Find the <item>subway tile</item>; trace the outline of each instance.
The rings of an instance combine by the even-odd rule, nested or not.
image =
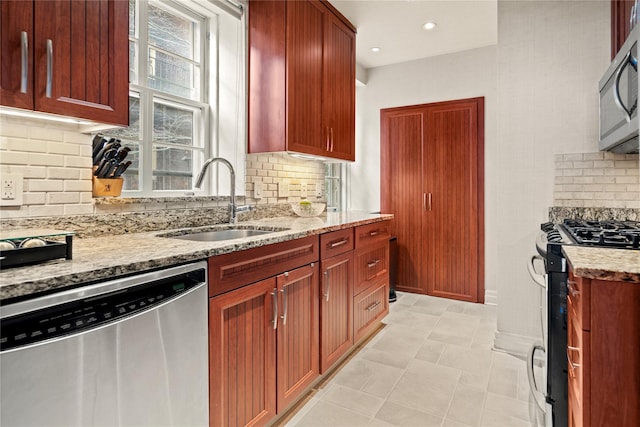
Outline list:
[[[64,180],[64,187],[65,191],[86,192],[92,193],[92,180]]]
[[[620,169],[629,168],[629,169],[638,167],[638,161],[630,160],[616,160],[615,163],[615,167],[616,169]]]
[[[38,139],[48,141],[63,141],[64,137],[64,132],[61,130],[49,127],[38,126],[34,126],[29,128],[29,135],[30,139]]]
[[[568,154],[564,154],[563,157],[564,161],[579,161],[583,160],[583,154],[579,153],[572,153]]]
[[[86,147],[91,147],[93,137],[94,136],[74,131],[64,131],[62,140],[65,142],[70,143],[78,144],[88,146]]]
[[[604,153],[602,152],[598,152],[594,153],[584,153],[583,155],[583,159],[586,160],[592,160],[597,161],[595,160],[600,160],[604,159]]]
[[[79,179],[80,175],[80,169],[74,168],[70,168],[49,167],[47,170],[47,178],[50,179],[71,179],[69,180]]]
[[[47,153],[47,142],[45,141],[24,139],[20,138],[6,138],[5,149],[12,151],[21,152],[26,152]]]
[[[615,164],[614,160],[603,160],[601,161],[594,161],[593,163],[593,167],[596,168],[612,168],[616,165]]]
[[[64,215],[64,205],[33,205],[28,207],[28,215],[26,215],[30,217],[49,216],[60,216]]]
[[[87,203],[85,204],[72,204],[64,206],[64,211],[65,215],[79,215],[92,214],[94,210],[93,204]]]
[[[46,193],[42,192],[23,192],[23,205],[44,205],[46,202]]]
[[[60,154],[72,156],[79,156],[80,152],[80,147],[76,144],[65,143],[59,142],[47,142],[47,153]]]
[[[64,166],[64,157],[60,155],[37,153],[13,152],[3,152],[1,155],[1,162],[6,165],[11,164],[45,166]]]
[[[64,192],[48,192],[46,195],[46,202],[48,205],[61,204],[72,204],[80,202],[80,194],[77,192],[72,192],[66,191]]]
[[[594,167],[594,162],[592,161],[577,161],[573,162],[573,168],[576,169],[590,169]]]
[[[61,180],[47,180],[33,179],[29,179],[24,181],[24,187],[25,191],[34,192],[40,192],[38,191],[47,192],[60,192],[64,191],[64,182]]]
[[[627,176],[619,176],[615,177],[615,180],[616,184],[633,184],[638,182],[638,178],[634,176],[630,176],[626,175]]]

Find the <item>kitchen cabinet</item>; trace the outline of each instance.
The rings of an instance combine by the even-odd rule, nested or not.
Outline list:
[[[321,263],[320,326],[320,368],[322,374],[326,372],[353,346],[353,250],[354,246],[353,233],[353,228],[322,234],[320,238]]]
[[[631,30],[630,21],[632,8],[635,4],[635,0],[611,0],[611,59],[613,59],[620,49],[626,40]]]
[[[570,270],[568,282],[567,309],[567,338],[569,427],[608,426],[640,426],[640,363],[638,363],[640,351],[640,286],[636,283],[588,279],[578,277]]]
[[[210,336],[210,425],[264,425],[294,402],[319,377],[319,301],[318,236],[304,238],[209,258],[210,302],[209,308]]]
[[[326,1],[306,0],[302,1],[250,1],[249,6],[249,153],[272,152],[294,152],[351,161],[355,161],[355,27]]]
[[[355,271],[354,296],[354,339],[356,343],[371,333],[379,324],[389,311],[389,252],[390,224],[388,220],[371,224],[355,227],[355,244],[354,267]]]
[[[117,0],[98,0],[4,1],[0,2],[0,50],[2,65],[0,84],[0,104],[7,106],[120,125],[128,125],[129,118],[128,91],[128,2]]]
[[[381,110],[381,211],[396,215],[391,223],[391,233],[397,237],[398,253],[398,290],[481,303],[484,298],[484,102],[483,98],[468,99],[386,109]]]

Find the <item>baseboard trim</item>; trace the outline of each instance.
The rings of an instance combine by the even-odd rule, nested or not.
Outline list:
[[[505,352],[520,358],[525,358],[530,348],[534,343],[539,342],[538,338],[503,332],[498,330],[495,334],[494,342],[493,346],[495,350]]]
[[[495,290],[485,290],[485,299],[484,297],[485,302],[484,303],[488,305],[497,305],[497,291]]]

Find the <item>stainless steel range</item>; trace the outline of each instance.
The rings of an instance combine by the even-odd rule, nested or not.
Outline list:
[[[567,349],[567,321],[566,317],[568,268],[566,260],[562,252],[562,245],[573,245],[614,248],[624,250],[640,250],[640,222],[633,221],[565,219],[561,224],[543,223],[536,241],[536,248],[539,255],[534,255],[529,266],[529,270],[533,279],[543,288],[546,298],[544,302],[546,314],[546,324],[543,328],[543,343],[537,343],[530,349],[528,362],[530,383],[537,406],[545,413],[546,422],[540,424],[551,426],[567,426],[568,420],[567,394],[568,390],[567,365],[566,353]],[[537,351],[545,352],[546,384],[545,391],[540,390],[533,373],[534,357]],[[544,274],[536,272],[535,260],[543,261],[544,266]]]

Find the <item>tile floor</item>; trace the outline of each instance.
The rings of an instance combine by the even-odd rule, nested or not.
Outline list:
[[[287,427],[326,426],[336,427],[375,426],[440,426],[444,427],[493,426],[513,427],[530,426],[528,401],[529,395],[525,361],[491,349],[496,325],[496,307],[398,292],[398,300],[390,305],[390,313],[384,321],[386,326],[353,357],[329,380],[319,385],[299,411],[285,423]]]

